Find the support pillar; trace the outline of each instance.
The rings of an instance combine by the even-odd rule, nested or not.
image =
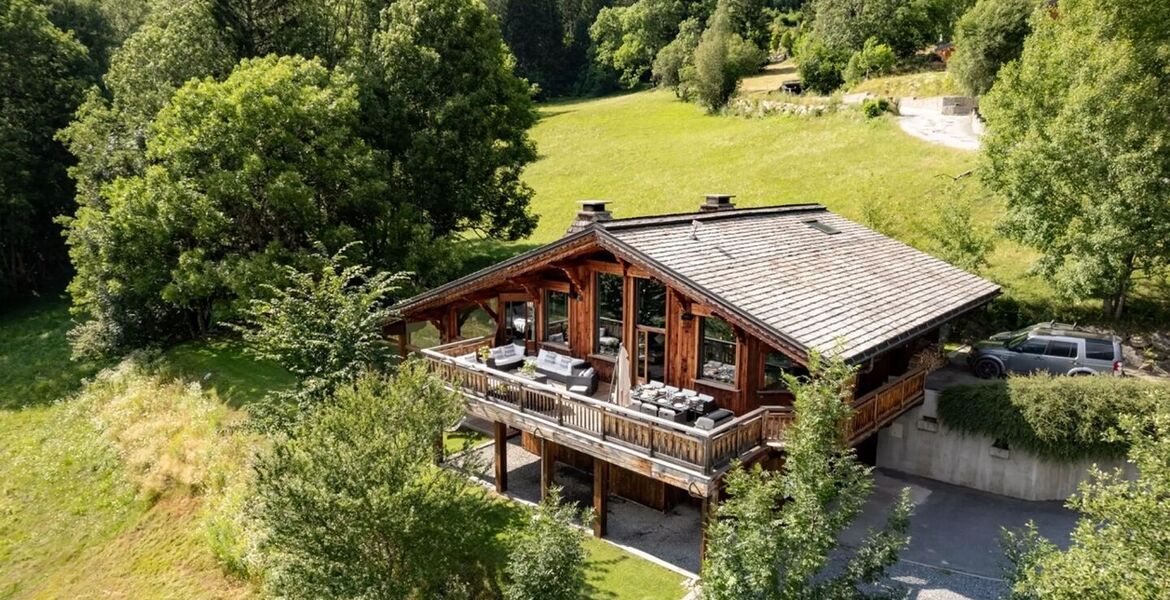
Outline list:
[[[540,496],[543,501],[548,495],[549,489],[554,483],[554,478],[555,460],[552,455],[553,443],[541,437],[540,442]]]
[[[701,510],[700,564],[705,560],[707,551],[708,539],[708,530],[715,517],[715,510],[719,501],[719,494],[718,483],[716,482],[710,494],[702,499]]]
[[[593,528],[594,536],[600,538],[605,537],[607,533],[608,499],[609,495],[609,463],[594,457],[593,506],[594,513]]]
[[[494,464],[495,488],[498,493],[502,494],[507,491],[507,477],[508,473],[507,460],[507,424],[500,422],[494,422]]]

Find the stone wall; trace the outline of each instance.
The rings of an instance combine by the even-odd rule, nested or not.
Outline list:
[[[1095,463],[1103,470],[1124,466],[1131,477],[1135,475],[1134,468],[1123,461],[1108,459],[1098,461],[1088,460],[1070,463],[1047,460],[1018,449],[997,447],[994,440],[982,435],[964,434],[946,427],[937,420],[937,390],[927,389],[923,404],[906,413],[878,433],[877,466],[1002,495],[1028,500],[1063,500],[1076,491],[1078,484],[1086,478],[1089,467]]]

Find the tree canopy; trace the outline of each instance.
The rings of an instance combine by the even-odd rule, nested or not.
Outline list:
[[[980,0],[957,22],[955,34],[955,52],[948,64],[948,69],[962,88],[970,95],[982,95],[991,89],[1000,68],[1005,64],[1018,58],[1023,50],[1024,42],[1031,30],[1030,17],[1037,7],[1037,0]]]
[[[786,460],[782,471],[735,468],[726,476],[728,499],[719,506],[708,532],[708,549],[702,572],[704,599],[713,600],[824,598],[863,598],[862,585],[877,582],[909,540],[908,531],[911,508],[907,489],[892,509],[883,528],[870,533],[856,550],[842,553],[838,547],[839,536],[860,513],[873,485],[869,469],[858,462],[842,435],[852,412],[847,400],[852,397],[854,369],[835,358],[827,360],[814,356],[809,366],[810,377],[802,380],[787,374],[786,381],[794,396],[793,408],[796,418],[786,435]],[[830,555],[843,560],[839,568],[828,568]]]
[[[263,529],[262,546],[269,567],[267,581],[273,595],[288,598],[443,598],[477,597],[496,580],[497,557],[506,554],[490,516],[502,509],[463,473],[433,464],[435,442],[462,414],[462,403],[419,363],[405,363],[392,378],[371,374],[339,389],[334,399],[309,415],[290,435],[275,438],[271,452],[262,456],[257,466],[256,495],[252,511]]]
[[[79,346],[108,351],[170,336],[198,335],[282,273],[275,265],[296,264],[306,249],[320,243],[329,253],[353,241],[362,241],[360,261],[380,269],[414,271],[423,286],[447,279],[458,269],[454,241],[466,234],[501,239],[522,238],[536,225],[527,205],[532,193],[520,180],[520,172],[536,155],[526,131],[536,120],[528,84],[517,76],[493,15],[474,0],[399,0],[379,13],[380,3],[289,0],[158,0],[144,24],[113,54],[104,90],[93,89],[62,136],[76,157],[77,213],[65,221],[76,274],[71,286],[76,311],[87,321],[77,332]]]
[[[84,90],[94,81],[95,68],[86,48],[75,36],[60,29],[51,22],[46,8],[31,0],[1,0],[0,6],[0,70],[0,175],[0,298],[35,290],[46,278],[60,274],[64,254],[52,219],[67,209],[72,187],[66,172],[71,160],[65,148],[53,138],[83,99]]]
[[[1141,417],[1131,415],[1122,417],[1122,430],[1117,436],[1130,444],[1128,459],[1137,469],[1138,477],[1133,481],[1122,471],[1103,472],[1095,468],[1068,505],[1081,514],[1066,551],[1039,536],[1032,524],[1028,530],[1006,534],[1007,554],[1013,565],[1008,578],[1012,585],[1011,598],[1018,600],[1077,600],[1085,598],[1111,598],[1133,600],[1163,597],[1170,586],[1170,531],[1165,527],[1170,515],[1170,413],[1162,403],[1154,413]]]
[[[1043,252],[1036,267],[1060,292],[1076,298],[1102,298],[1106,315],[1121,316],[1137,277],[1163,273],[1170,255],[1170,159],[1170,77],[1170,5],[1132,0],[1063,0],[1056,11],[1037,11],[1020,59],[1005,66],[981,106],[988,123],[983,152],[983,177],[990,188],[1007,200],[1004,230],[1009,236]]]

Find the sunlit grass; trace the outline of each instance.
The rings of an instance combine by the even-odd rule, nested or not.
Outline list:
[[[670,92],[651,91],[605,98],[549,104],[542,108],[543,119],[532,132],[542,157],[526,171],[525,179],[536,191],[532,207],[542,220],[529,241],[544,243],[560,238],[576,213],[578,200],[594,198],[610,200],[616,217],[695,211],[706,192],[733,193],[740,208],[812,201],[928,252],[938,250],[931,235],[945,206],[956,199],[952,178],[976,169],[975,153],[933,145],[904,134],[891,117],[868,120],[852,109],[820,117],[783,115],[756,119],[706,115],[699,107],[676,100]],[[1001,239],[984,274],[1006,287],[1012,295],[1045,302],[1053,297],[1047,285],[1027,273],[1035,253]],[[959,193],[975,200],[977,227],[991,232],[1002,211],[1002,205],[986,196],[975,177],[966,177]]]
[[[879,96],[898,97],[906,97],[910,96],[925,97],[956,95],[962,95],[961,90],[947,71],[927,71],[923,72],[873,78],[862,82],[850,89],[847,93],[857,93],[868,92]]]

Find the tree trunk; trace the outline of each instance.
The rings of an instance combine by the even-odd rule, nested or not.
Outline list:
[[[1105,316],[1114,320],[1118,320],[1123,316],[1126,306],[1134,269],[1135,256],[1131,254],[1126,257],[1122,270],[1119,274],[1116,286],[1112,295],[1104,299],[1104,306]]]

